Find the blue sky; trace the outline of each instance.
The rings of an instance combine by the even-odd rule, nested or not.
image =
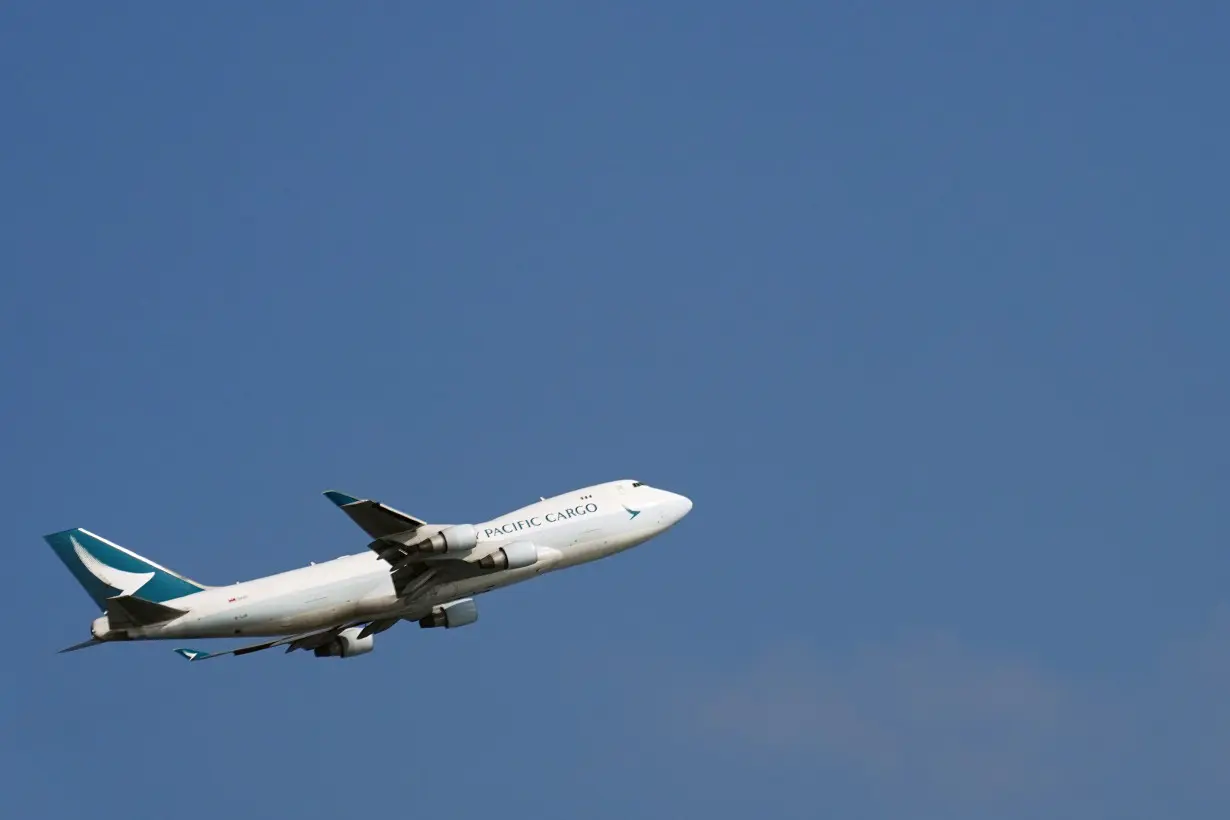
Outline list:
[[[215,818],[219,812],[292,816],[848,818],[1223,817],[1230,808],[1230,560],[1227,556],[1230,252],[1226,221],[1230,9],[1199,3],[713,4],[211,4],[19,4],[0,8],[0,227],[4,533],[9,552],[0,807],[15,816]],[[189,667],[159,643],[54,654],[84,637],[95,609],[40,539],[44,533],[82,525],[207,583],[227,583],[363,549],[363,536],[319,494],[333,487],[439,521],[477,520],[570,488],[626,476],[687,493],[696,507],[676,531],[622,556],[482,598],[477,626],[443,634],[402,627],[379,636],[377,652],[351,663],[269,654]]]

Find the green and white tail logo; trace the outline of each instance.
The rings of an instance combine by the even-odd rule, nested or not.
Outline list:
[[[144,585],[154,578],[155,572],[136,573],[120,570],[104,564],[82,547],[75,537],[69,536],[75,553],[81,562],[90,573],[101,582],[114,589],[119,590],[119,594],[125,596],[135,595]]]
[[[43,538],[90,596],[101,608],[107,609],[109,599],[121,596],[135,596],[158,604],[199,592],[206,588],[121,546],[81,528],[49,534]]]

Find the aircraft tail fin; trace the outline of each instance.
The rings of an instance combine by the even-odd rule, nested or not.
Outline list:
[[[76,528],[44,536],[48,544],[99,607],[108,610],[112,601],[119,597],[134,598],[139,591],[142,603],[133,605],[139,609],[145,604],[157,605],[207,589],[205,585],[190,580],[129,550],[81,528]],[[149,617],[149,609],[143,609],[144,617]]]

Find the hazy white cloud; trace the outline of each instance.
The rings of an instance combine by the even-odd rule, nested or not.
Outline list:
[[[1021,657],[968,647],[949,635],[926,635],[850,653],[829,654],[802,643],[778,645],[732,677],[679,680],[679,706],[692,737],[742,759],[809,772],[831,784],[846,778],[864,785],[860,794],[888,795],[882,803],[918,809],[950,811],[964,806],[972,817],[994,808],[1000,816],[1029,816],[1079,805],[1085,817],[1147,817],[1167,807],[1196,816],[1224,816],[1230,803],[1230,613],[1224,611],[1202,633],[1143,660],[1139,679],[1088,682]]]
[[[1163,654],[1156,679],[1135,701],[1133,715],[1137,741],[1143,754],[1165,756],[1171,765],[1168,776],[1174,787],[1188,793],[1199,793],[1219,800],[1223,811],[1230,811],[1230,608],[1222,607],[1216,614],[1209,628],[1171,647]]]
[[[826,657],[802,645],[782,646],[758,660],[740,676],[712,689],[696,701],[694,716],[703,729],[758,748],[761,752],[810,755],[829,767],[848,767],[883,779],[970,798],[1018,795],[1052,787],[1057,772],[1051,761],[1065,738],[1065,722],[1076,708],[1069,693],[1057,682],[1024,661],[1007,657],[983,657],[966,650],[950,637],[928,636],[843,657]]]

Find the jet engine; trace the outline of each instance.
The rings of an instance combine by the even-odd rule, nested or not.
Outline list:
[[[478,613],[476,605],[472,598],[466,598],[433,607],[431,614],[419,620],[418,623],[421,628],[456,628],[474,623],[478,618]]]
[[[478,563],[480,568],[490,570],[515,569],[531,566],[538,561],[538,553],[537,548],[534,544],[526,542],[514,542],[498,549],[493,553],[482,558]]]
[[[470,550],[477,544],[478,536],[478,529],[473,524],[463,524],[449,527],[431,536],[427,539],[412,545],[412,549],[416,552],[435,554],[464,552]]]
[[[374,637],[370,635],[362,638],[358,637],[362,628],[352,627],[344,630],[335,638],[322,646],[313,649],[315,657],[336,657],[347,658],[369,653],[374,649]]]

